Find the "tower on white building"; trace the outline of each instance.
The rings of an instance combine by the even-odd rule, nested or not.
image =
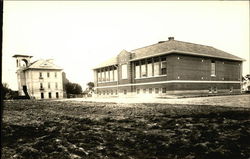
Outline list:
[[[54,64],[53,60],[51,59],[43,60],[43,59],[32,62],[31,61],[32,56],[24,55],[15,55],[13,56],[16,60],[17,75],[18,85],[18,89],[19,95],[28,97],[34,99],[48,99],[63,98],[63,91],[62,68]]]

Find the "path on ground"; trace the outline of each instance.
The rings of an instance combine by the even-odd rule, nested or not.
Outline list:
[[[151,97],[139,98],[81,98],[67,99],[63,99],[61,100],[79,101],[83,101],[102,102],[123,103],[152,103],[181,104],[200,105],[206,105],[221,106],[240,107],[250,107],[250,94],[246,94],[244,95],[238,95],[220,96],[200,97],[187,98],[171,99],[149,98]]]

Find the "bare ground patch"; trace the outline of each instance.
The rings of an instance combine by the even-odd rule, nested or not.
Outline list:
[[[186,159],[199,158],[203,159],[250,158],[250,108],[245,108],[213,106],[209,105],[165,104],[126,104],[65,101],[51,101],[47,100],[41,101],[21,101],[8,101],[5,103],[2,133],[3,137],[2,158],[23,158],[27,159],[32,158],[69,158],[73,159],[82,158],[151,158],[167,158],[171,159],[175,158]]]

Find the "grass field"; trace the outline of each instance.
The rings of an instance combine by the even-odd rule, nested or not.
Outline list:
[[[3,137],[2,158],[8,159],[12,158],[37,159],[41,158],[72,159],[88,158],[92,159],[105,158],[144,159],[228,159],[248,159],[250,156],[250,107],[227,107],[212,105],[176,104],[168,104],[140,103],[136,104],[128,103],[124,104],[83,101],[19,100],[17,101],[5,101],[4,113],[2,129]]]

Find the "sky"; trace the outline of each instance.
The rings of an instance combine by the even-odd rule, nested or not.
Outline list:
[[[3,26],[3,30],[2,81],[8,84],[11,89],[17,90],[17,84],[15,59],[11,57],[15,54],[23,54],[33,56],[32,60],[43,59],[54,59],[55,63],[64,69],[67,77],[71,82],[75,82],[85,87],[87,82],[93,81],[93,75],[92,68],[102,62],[118,54],[124,49],[128,51],[138,48],[156,43],[159,41],[168,40],[168,37],[173,36],[176,40],[206,45],[212,46],[247,60],[243,64],[243,75],[249,74],[250,63],[249,34],[249,1],[150,1],[43,1],[4,1]]]

